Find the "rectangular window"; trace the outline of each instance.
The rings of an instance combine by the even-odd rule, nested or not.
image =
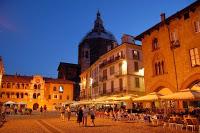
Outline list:
[[[171,41],[173,41],[174,42],[178,40],[177,35],[177,33],[175,29],[173,32],[172,31],[170,35]]]
[[[111,66],[110,69],[110,75],[113,75],[115,72],[114,66]]]
[[[60,100],[62,100],[62,95],[60,95]]]
[[[55,93],[53,96],[53,99],[57,99],[57,95]]]
[[[132,53],[133,59],[138,60],[139,60],[139,51],[135,50],[132,50]]]
[[[200,66],[200,62],[199,49],[197,48],[192,48],[194,49],[190,49],[190,55],[191,63],[192,67],[199,66]]]
[[[119,63],[119,75],[122,75],[122,63]]]
[[[69,96],[67,94],[67,100],[69,100]]]
[[[134,66],[135,72],[138,72],[139,71],[139,67],[138,62],[134,62]]]
[[[103,83],[103,94],[106,94],[106,83]]]
[[[194,24],[194,29],[196,33],[200,32],[200,22],[199,21],[195,21]]]
[[[123,81],[120,77],[119,82],[119,88],[121,92],[123,89]]]
[[[103,71],[103,80],[107,80],[107,69],[106,69],[104,70]]]
[[[111,81],[111,92],[114,92],[114,81]]]
[[[51,99],[51,95],[50,96],[49,94],[48,99]]]
[[[135,86],[136,88],[140,88],[140,85],[139,78],[136,77],[135,80]]]

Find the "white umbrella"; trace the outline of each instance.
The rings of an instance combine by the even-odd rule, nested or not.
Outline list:
[[[22,101],[17,104],[21,105],[26,105],[27,103]]]
[[[14,104],[16,103],[12,101],[8,101],[5,103],[3,103],[7,105],[8,104]]]

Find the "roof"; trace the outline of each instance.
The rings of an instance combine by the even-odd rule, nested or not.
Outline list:
[[[45,83],[54,83],[65,84],[66,83],[73,84],[75,83],[69,80],[59,79],[57,79],[45,77],[43,78],[45,81]]]
[[[200,5],[200,1],[198,0],[196,1],[183,9],[174,14],[169,17],[165,19],[164,23],[168,23],[175,18],[179,17],[179,19],[181,15],[191,10],[192,11],[194,11],[194,7],[195,8]],[[158,23],[152,27],[142,33],[135,37],[136,40],[140,40],[141,42],[141,40],[145,34],[148,34],[152,31],[158,28],[163,25],[163,22],[162,21]]]
[[[31,81],[32,79],[33,81],[33,76],[28,76],[14,75],[3,75],[2,82],[13,82],[26,83],[30,83]],[[57,79],[47,77],[43,77],[43,78],[45,81],[45,83],[57,83],[61,84],[68,83],[72,84],[75,82],[69,81],[71,80]]]
[[[28,83],[33,79],[33,76],[27,76],[13,75],[3,75],[2,80],[2,82],[15,82]]]
[[[82,39],[82,43],[84,40],[91,39],[95,39],[99,38],[109,40],[116,42],[117,42],[116,39],[112,33],[108,31],[104,28],[103,22],[101,18],[100,12],[98,10],[97,14],[95,22],[94,21],[94,26],[92,30],[86,34],[86,36]]]
[[[61,66],[63,68],[73,67],[76,68],[80,68],[80,65],[79,64],[75,64],[71,63],[60,62],[60,63],[57,70],[60,70]]]

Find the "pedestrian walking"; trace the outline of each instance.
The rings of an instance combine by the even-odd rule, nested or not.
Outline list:
[[[61,120],[64,121],[65,117],[65,108],[66,107],[62,106],[60,112],[61,110]]]
[[[67,112],[67,116],[69,122],[71,115],[71,110],[69,105],[66,110]]]
[[[83,111],[81,107],[78,109],[77,118],[77,122],[79,123],[79,127],[81,122],[82,122],[83,116]]]
[[[93,106],[90,111],[91,118],[92,126],[95,126],[94,119],[95,121],[95,108]]]
[[[43,107],[41,105],[40,110],[41,116],[43,112]]]
[[[84,105],[83,112],[83,126],[87,127],[85,126],[87,126],[87,119],[89,110],[88,109],[86,106],[87,105]]]

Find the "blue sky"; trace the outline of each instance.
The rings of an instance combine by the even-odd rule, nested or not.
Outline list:
[[[196,0],[0,0],[0,55],[3,57],[5,69],[7,74],[13,74],[17,73],[23,75],[29,75],[40,74],[44,76],[57,77],[57,68],[60,62],[66,62],[77,63],[78,53],[78,44],[88,31],[90,31],[93,26],[97,11],[99,9],[106,29],[112,32],[120,44],[120,39],[123,33],[129,34],[135,36],[154,25],[160,21],[160,13],[165,12],[167,17],[195,1]]]

